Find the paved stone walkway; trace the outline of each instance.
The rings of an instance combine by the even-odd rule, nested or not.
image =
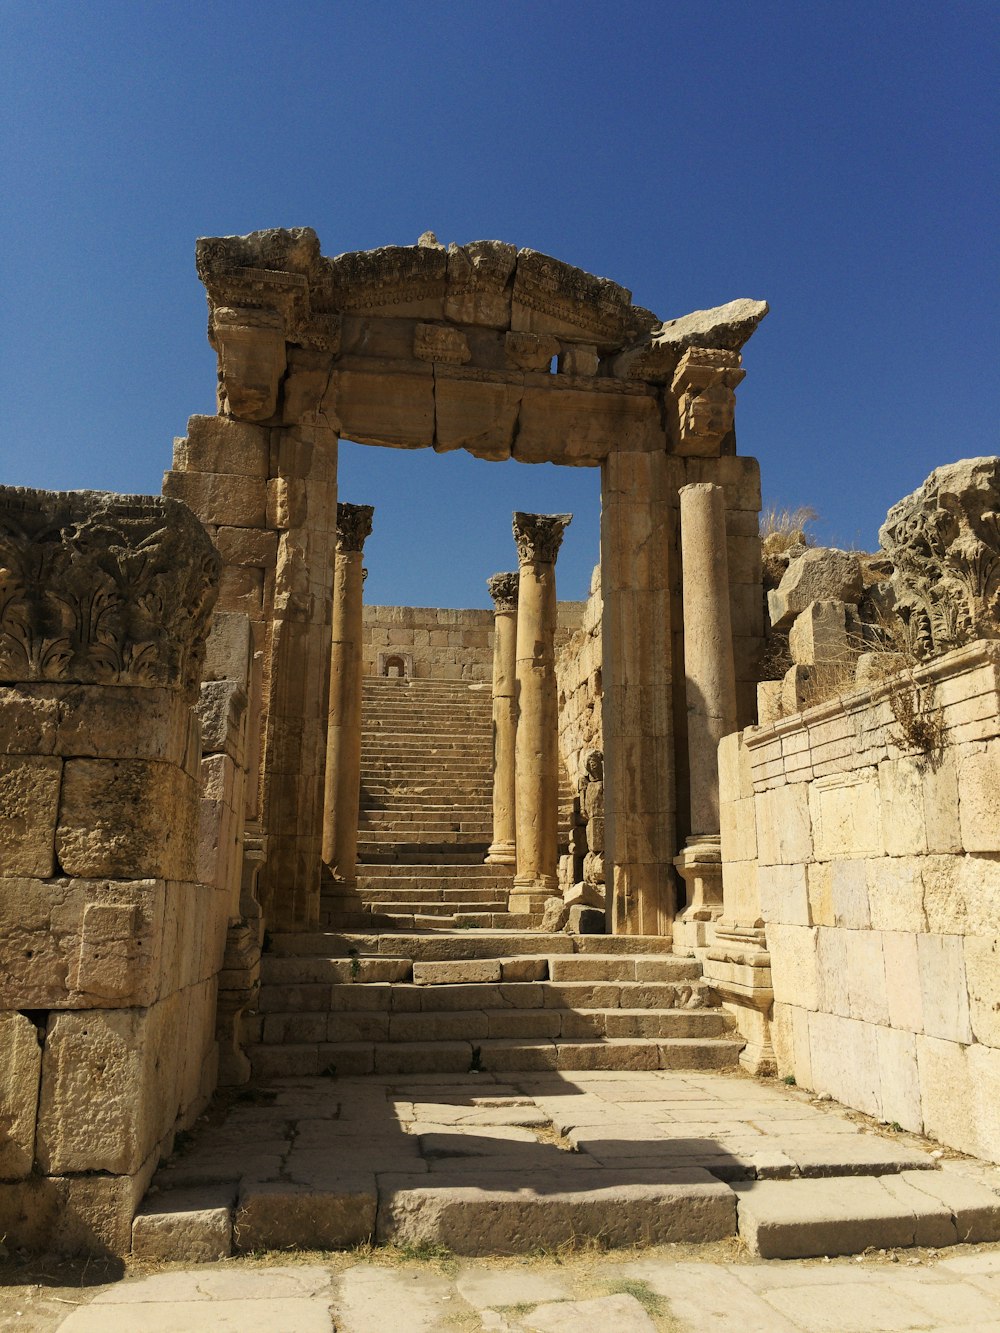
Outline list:
[[[1000,1333],[1000,1247],[962,1247],[945,1255],[907,1253],[830,1261],[737,1261],[734,1254],[692,1261],[667,1247],[640,1255],[582,1255],[534,1260],[431,1261],[310,1257],[269,1266],[248,1258],[192,1269],[176,1269],[86,1290],[27,1286],[0,1291],[1,1333],[331,1333],[616,1333],[917,1333]]]

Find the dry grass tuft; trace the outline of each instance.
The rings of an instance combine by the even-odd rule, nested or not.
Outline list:
[[[818,513],[810,506],[800,506],[794,509],[769,505],[760,514],[759,530],[766,554],[781,554],[797,544],[814,545],[814,540],[808,532],[808,525],[818,519]]]

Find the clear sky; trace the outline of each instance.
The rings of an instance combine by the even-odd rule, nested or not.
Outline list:
[[[155,491],[189,413],[214,411],[215,358],[205,339],[205,300],[194,270],[194,238],[278,226],[314,226],[327,254],[413,241],[428,228],[444,242],[496,238],[539,249],[621,283],[664,319],[743,296],[767,298],[773,309],[745,350],[737,418],[739,449],[761,459],[766,501],[817,508],[821,541],[872,547],[885,510],[942,462],[997,451],[997,6],[994,0],[841,0],[555,3],[418,0],[265,4],[255,0],[0,0],[0,481],[49,487]],[[584,596],[598,547],[597,472],[342,445],[341,498],[378,507],[367,551],[369,601],[485,607],[485,577],[514,563],[510,510],[575,511],[558,570],[561,597]]]

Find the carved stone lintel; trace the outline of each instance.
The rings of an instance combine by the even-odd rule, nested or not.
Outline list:
[[[210,616],[218,591],[220,559],[203,527],[186,506],[175,499],[82,491],[62,493],[0,486],[0,682],[42,681],[170,687],[196,699]]]
[[[557,320],[560,324],[579,331],[581,336],[573,340],[594,342],[598,345],[620,345],[631,309],[631,292],[612,281],[592,275],[578,268],[531,249],[522,249],[518,251],[513,290],[513,303]]]
[[[565,530],[573,519],[571,514],[544,515],[515,511],[513,517],[513,531],[520,564],[524,565],[532,562],[555,563]]]
[[[503,612],[516,611],[517,607],[519,576],[518,572],[506,572],[493,575],[487,581],[488,591],[493,601],[496,612]]]
[[[371,534],[374,506],[358,505],[338,501],[337,510],[337,550],[341,552],[362,552],[365,540]]]
[[[735,389],[745,376],[738,352],[691,347],[682,356],[670,386],[668,402],[673,408],[675,441],[678,453],[689,456],[710,457],[719,455],[722,441],[733,428],[735,413]]]
[[[934,656],[976,638],[1000,638],[1000,457],[968,459],[935,469],[921,487],[892,507],[879,534],[880,545],[894,564],[892,580],[897,610],[906,624],[911,649],[921,657]]]
[[[464,364],[472,358],[467,338],[460,330],[440,325],[420,323],[416,327],[414,338],[414,355],[418,360],[456,365]]]

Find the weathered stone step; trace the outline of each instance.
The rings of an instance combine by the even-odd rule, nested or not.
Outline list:
[[[401,862],[389,867],[379,867],[373,870],[360,865],[358,872],[358,883],[373,887],[421,888],[438,884],[444,885],[460,881],[462,885],[477,886],[510,881],[513,877],[513,867],[483,862],[476,866],[442,863],[432,867],[411,865]]]
[[[358,1075],[372,1074],[463,1073],[478,1069],[488,1072],[547,1070],[634,1070],[725,1069],[733,1066],[744,1043],[724,1038],[651,1038],[578,1040],[485,1038],[480,1041],[456,1040],[427,1041],[251,1044],[246,1048],[257,1079],[316,1076],[321,1074]]]
[[[474,834],[478,836],[491,833],[491,826],[484,818],[473,816],[463,819],[450,818],[446,816],[428,816],[421,820],[401,819],[387,812],[373,812],[362,815],[359,821],[359,831],[383,834],[406,834],[439,832],[453,834]]]
[[[433,930],[445,934],[458,928],[474,936],[484,930],[530,930],[540,925],[541,914],[503,912],[478,914],[474,913],[436,918],[417,913],[411,914],[391,914],[376,912],[347,913],[334,909],[326,909],[321,905],[321,925],[344,931],[364,931],[375,928],[395,932]]]
[[[417,959],[437,959],[483,957],[487,956],[512,958],[527,955],[571,953],[581,941],[567,935],[534,933],[518,934],[505,931],[478,934],[474,941],[464,932],[440,935],[413,933],[387,934],[320,932],[277,934],[271,938],[271,956],[347,956],[352,952],[367,956],[384,955]],[[605,937],[612,940],[632,937]]]
[[[557,1009],[476,1009],[439,1012],[347,1011],[268,1012],[246,1020],[245,1039],[263,1044],[356,1042],[360,1041],[429,1043],[438,1041],[506,1039],[559,1039],[577,1041],[598,1038],[628,1039],[641,1038],[717,1038],[732,1032],[733,1020],[723,1010],[592,1010],[579,1012]]]
[[[507,898],[493,898],[486,901],[464,901],[436,902],[430,899],[418,899],[414,901],[397,901],[390,899],[367,898],[362,893],[362,898],[366,908],[378,914],[393,915],[413,914],[435,919],[447,917],[451,919],[487,914],[492,916],[507,911]]]
[[[470,851],[458,843],[442,848],[404,844],[393,846],[389,844],[386,849],[359,845],[359,875],[361,871],[361,864],[380,866],[396,863],[434,865],[445,859],[451,864],[477,865],[482,863],[489,845],[479,845]]]
[[[486,881],[480,886],[473,887],[464,885],[444,886],[431,884],[421,888],[404,889],[392,883],[380,888],[367,883],[358,886],[358,894],[366,903],[381,904],[387,911],[389,902],[408,903],[435,902],[455,904],[461,902],[471,904],[497,901],[498,893],[502,889],[493,881]]]
[[[260,1013],[325,1008],[333,1012],[374,1010],[435,1013],[482,1009],[523,1010],[527,1009],[610,1010],[664,1010],[687,1006],[693,1001],[703,1001],[703,1008],[713,1007],[713,993],[702,983],[600,983],[504,982],[486,986],[479,983],[453,983],[429,986],[407,982],[361,982],[359,977],[342,978],[345,965],[350,973],[350,959],[305,961],[311,964],[323,962],[340,964],[338,969],[309,966],[298,969],[287,965],[301,960],[268,956],[263,971],[265,975],[257,1006]]]

